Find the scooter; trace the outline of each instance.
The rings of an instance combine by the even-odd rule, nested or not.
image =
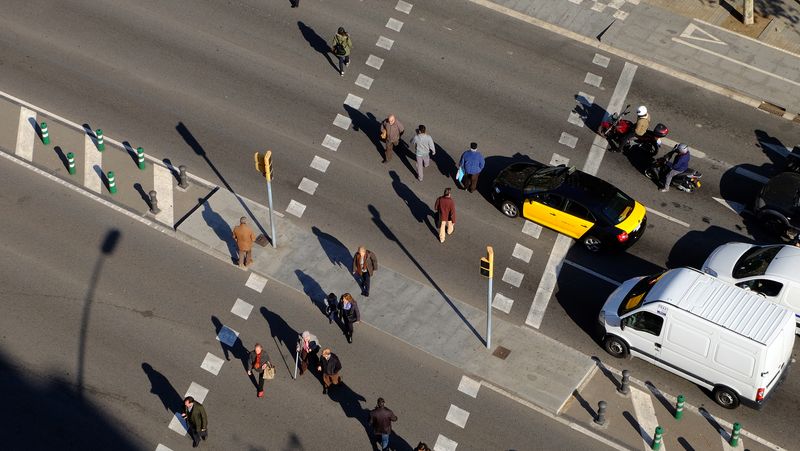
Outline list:
[[[601,122],[599,133],[611,144],[610,150],[626,152],[634,148],[638,148],[647,152],[648,155],[653,156],[657,154],[661,145],[661,138],[666,137],[670,131],[664,124],[658,123],[653,130],[648,130],[642,137],[634,137],[623,149],[622,144],[624,139],[635,126],[633,122],[623,118],[630,112],[628,104],[623,111],[618,113],[613,113],[609,119]]]
[[[638,148],[644,151],[651,156],[655,156],[658,152],[661,146],[661,138],[665,137],[669,134],[669,130],[663,123],[658,123],[652,130],[648,130],[642,137],[636,137],[629,143],[627,148],[622,150],[625,152],[633,148]]]
[[[689,167],[687,170],[674,176],[671,181],[670,185],[675,187],[680,190],[690,193],[701,187],[700,179],[703,175],[699,172]],[[663,183],[665,177],[670,168],[667,166],[665,157],[661,157],[654,160],[652,164],[644,171],[644,175],[655,182],[659,184]]]

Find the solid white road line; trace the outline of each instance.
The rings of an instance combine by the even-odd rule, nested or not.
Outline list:
[[[315,195],[314,194],[318,186],[318,183],[311,180],[307,178],[303,177],[298,187],[298,189],[311,195]]]
[[[85,135],[84,154],[84,177],[83,179],[84,187],[96,193],[100,193],[102,185],[98,170],[102,171],[102,152],[98,151],[91,137],[87,134]]]
[[[590,269],[578,264],[565,259],[563,263],[567,264],[575,268],[585,272],[598,278],[612,285],[617,286],[621,285],[621,283],[615,280],[610,278]]]
[[[371,54],[370,54],[368,58],[367,57],[366,65],[372,67],[377,70],[380,70],[384,61],[384,59]]]
[[[400,32],[402,28],[403,24],[403,22],[393,18],[389,18],[385,26],[390,29],[397,32]]]
[[[287,207],[286,212],[295,216],[301,218],[307,206],[293,199],[292,199]]]
[[[602,82],[602,77],[598,75],[594,74],[590,72],[587,72],[586,77],[585,75],[584,83],[588,84],[592,86],[597,87],[599,88]]]
[[[523,280],[524,274],[514,270],[510,268],[506,268],[502,278],[503,281],[510,284],[515,287],[519,288]]]
[[[395,8],[398,11],[402,12],[406,14],[410,14],[411,11],[413,6],[411,3],[406,2],[402,0],[398,0],[398,2]]]
[[[564,235],[559,234],[554,245],[547,262],[538,287],[526,319],[526,324],[537,329],[539,328],[543,319],[546,309],[557,283],[558,273],[566,255],[572,243],[572,239]]]
[[[522,230],[522,233],[530,236],[536,239],[539,239],[542,230],[542,226],[538,224],[532,222],[528,220],[525,220]]]
[[[327,133],[324,139],[323,138],[322,146],[331,150],[336,151],[341,143],[341,139],[332,136]]]
[[[727,200],[722,198],[712,197],[715,201],[726,207],[732,211],[737,214],[741,214],[741,213],[748,208],[745,204],[733,201]]]
[[[259,275],[251,272],[246,282],[245,286],[259,293],[261,293],[266,285],[267,279]]]
[[[324,159],[316,155],[309,166],[323,173],[325,173],[331,161]]]
[[[565,132],[561,132],[563,133],[561,134],[558,142],[566,146],[574,149],[579,139],[575,136]]]
[[[433,451],[456,451],[458,443],[456,441],[452,440],[441,434],[439,434],[433,448]]]
[[[207,371],[216,376],[221,369],[225,360],[211,353],[207,353],[201,365],[201,368]]]
[[[32,160],[36,130],[34,126],[37,120],[36,112],[23,106],[20,110],[17,135],[15,149],[15,155],[28,161]]]
[[[531,249],[516,242],[514,249],[512,253],[512,257],[517,258],[525,262],[525,263],[529,263],[531,258],[532,258],[533,252]]]
[[[227,326],[223,325],[220,330],[216,337],[217,340],[232,348],[238,339],[239,333],[233,329]]]
[[[706,153],[690,145],[689,144],[691,156],[703,159],[709,158]],[[672,148],[679,143],[678,142],[666,137],[661,139],[662,143],[666,148]]]
[[[359,74],[355,82],[356,85],[365,89],[369,90],[374,80],[374,79],[370,77],[363,74]]]
[[[350,93],[349,92],[343,104],[347,105],[357,110],[360,109],[361,106],[363,102],[363,98],[357,96]]]
[[[173,192],[174,186],[172,173],[167,167],[159,165],[153,165],[154,189],[157,194],[158,207],[160,210],[155,216],[156,220],[170,227],[174,225],[174,205]]]
[[[602,55],[596,53],[592,61],[595,64],[604,68],[607,68],[610,61],[610,58],[606,56]]]
[[[505,313],[509,314],[514,302],[513,300],[498,292],[495,296],[492,302],[492,307]]]
[[[469,412],[455,405],[451,404],[451,405],[446,416],[446,420],[462,428],[464,428],[469,417]]]
[[[475,380],[470,378],[463,374],[457,390],[473,398],[476,398],[479,391],[481,385],[480,381]]]
[[[651,208],[647,207],[647,212],[655,214],[655,215],[663,218],[680,225],[689,228],[690,226],[691,225],[687,223],[675,218],[668,215],[660,212]]]
[[[231,313],[244,319],[247,320],[252,311],[254,307],[253,305],[239,298],[237,298],[231,310]]]
[[[347,130],[350,128],[352,121],[350,118],[341,114],[337,114],[333,122],[333,126],[334,125],[345,130]]]
[[[639,425],[645,451],[650,450],[655,429],[659,424],[654,409],[651,396],[647,393],[635,387],[631,387],[631,399],[634,410],[634,416]],[[663,441],[660,450],[665,451],[665,447]]]
[[[391,50],[392,47],[394,43],[394,40],[388,38],[381,35],[375,45],[386,50]]]

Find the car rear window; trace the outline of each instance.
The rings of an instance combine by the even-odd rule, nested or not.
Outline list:
[[[746,277],[761,276],[765,273],[770,263],[780,251],[782,247],[778,246],[764,246],[752,247],[743,254],[736,263],[732,272],[732,276],[737,279]]]
[[[654,275],[645,277],[635,284],[634,286],[625,297],[621,303],[618,310],[618,316],[620,317],[639,307],[651,289],[655,284],[665,273],[660,273]]]
[[[634,200],[618,190],[614,195],[606,200],[601,210],[602,215],[613,225],[618,224],[628,217],[628,216],[633,210],[635,204]]]

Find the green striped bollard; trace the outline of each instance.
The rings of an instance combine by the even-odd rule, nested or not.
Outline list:
[[[737,447],[738,445],[741,430],[741,426],[738,422],[733,424],[733,426],[729,443],[731,447]]]
[[[42,143],[46,145],[50,145],[50,141],[49,134],[46,122],[41,122],[40,128],[41,130],[41,135]]]
[[[76,173],[74,153],[70,152],[65,156],[67,157],[68,171],[70,175],[74,175]]]
[[[115,179],[115,175],[113,171],[109,171],[107,174],[108,185],[109,193],[114,195],[117,191],[116,183]]]
[[[654,451],[658,451],[660,448],[662,443],[663,429],[661,426],[657,426],[655,430],[655,431],[651,448]]]
[[[145,162],[144,151],[142,147],[137,147],[138,166],[140,170],[144,170],[145,168]]]
[[[102,152],[105,149],[103,132],[102,129],[97,129],[96,132],[96,143],[98,151]]]
[[[685,399],[684,395],[678,395],[677,400],[675,414],[674,416],[676,420],[680,420],[682,418],[685,400]]]

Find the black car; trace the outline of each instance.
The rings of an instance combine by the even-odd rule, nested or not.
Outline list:
[[[755,200],[753,210],[760,223],[771,233],[782,238],[791,238],[796,236],[800,230],[800,174],[793,172],[785,172],[775,176],[766,183]]]
[[[564,165],[551,166],[536,162],[512,163],[500,172],[493,182],[492,196],[495,202],[505,215],[513,218],[521,215],[525,218],[581,241],[588,250],[595,252],[605,247],[626,248],[642,237],[646,227],[646,208],[609,183],[594,176]]]

